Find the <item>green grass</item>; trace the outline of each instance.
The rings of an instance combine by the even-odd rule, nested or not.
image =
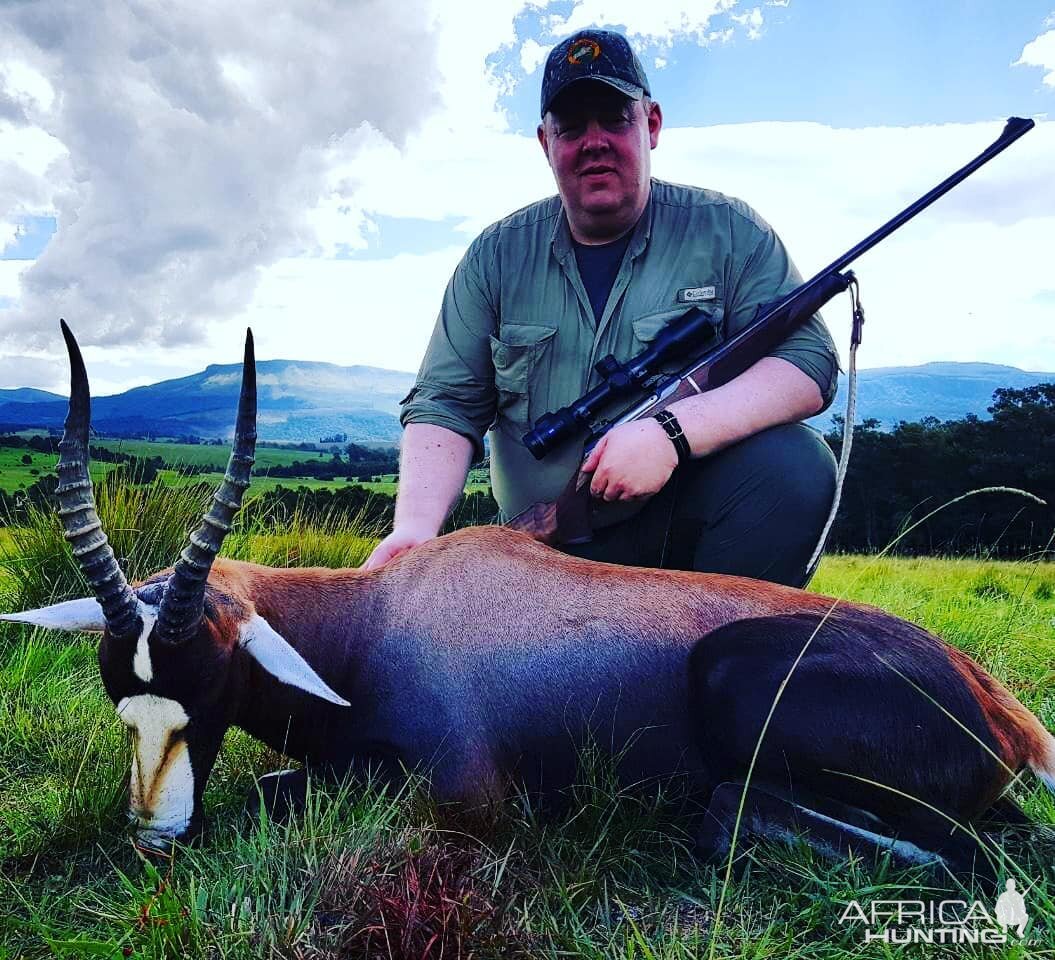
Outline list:
[[[252,495],[257,496],[281,487],[288,489],[318,489],[337,490],[350,483],[343,478],[339,478],[332,481],[309,477],[272,477],[256,474],[255,469],[252,481]],[[208,473],[197,475],[185,475],[176,470],[162,469],[158,474],[163,483],[174,488],[202,482],[213,486],[218,485],[223,476],[222,472]],[[371,484],[364,484],[363,486],[375,486]]]
[[[17,448],[0,447],[0,489],[10,493],[29,487],[43,476],[54,473],[58,454],[46,454]],[[91,473],[93,480],[99,481],[114,464],[92,462]],[[23,458],[28,456],[30,460],[28,464],[23,463]]]
[[[95,445],[141,457],[160,457],[172,468],[158,471],[162,481],[171,486],[180,486],[201,481],[218,484],[226,465],[229,447],[140,440],[98,440]],[[349,483],[346,479],[324,480],[311,477],[270,477],[267,472],[270,467],[320,459],[319,452],[257,447],[252,494],[257,495],[272,491],[278,487],[337,490]],[[11,493],[28,487],[42,476],[54,473],[58,455],[11,448],[0,447],[0,489]],[[468,476],[465,493],[486,492],[491,488],[486,470],[473,470]],[[369,481],[358,484],[372,492],[395,496],[398,486],[390,473],[377,482]],[[115,464],[92,461],[91,476],[97,483]],[[191,477],[179,472],[182,466],[214,466],[216,471]],[[29,455],[31,462],[23,465],[22,458]],[[320,458],[328,461],[330,454],[323,452]]]
[[[307,477],[295,478],[260,475],[254,470],[252,489],[254,496],[269,492],[281,486],[287,489],[323,489],[335,491],[347,485],[360,486],[372,493],[380,493],[394,498],[398,489],[398,483],[391,478],[379,481],[349,481],[342,477],[330,480]],[[181,486],[197,482],[204,482],[217,485],[223,476],[221,472],[188,476],[175,470],[160,470],[159,475],[164,483],[171,486]],[[490,482],[466,482],[465,494],[490,491]]]
[[[395,496],[398,488],[398,484],[392,480],[373,482],[374,481],[363,482],[358,484],[371,492],[384,494],[390,496]],[[490,482],[474,482],[470,480],[465,486],[464,491],[467,495],[478,492],[488,492],[490,489]]]
[[[691,856],[691,841],[672,806],[618,792],[605,768],[589,764],[567,814],[546,818],[513,801],[489,825],[450,822],[415,788],[390,797],[368,786],[342,789],[317,784],[307,813],[284,826],[248,819],[241,807],[257,776],[284,763],[238,730],[230,732],[204,799],[210,828],[201,846],[184,850],[161,873],[138,857],[128,843],[124,819],[130,752],[120,724],[101,688],[91,639],[0,626],[0,958],[131,956],[150,958],[500,957],[675,958],[708,956],[751,958],[839,958],[847,956],[1026,956],[961,945],[928,953],[863,946],[857,932],[836,922],[850,899],[940,899],[922,875],[874,865],[825,863],[805,848],[752,850],[722,899],[724,872]],[[939,632],[986,664],[1051,727],[1055,727],[1055,565],[829,557],[813,585],[818,591],[875,604]],[[100,512],[134,577],[170,563],[201,503],[192,488],[168,492],[100,489]],[[277,565],[356,565],[368,553],[376,534],[340,518],[296,515],[279,527],[235,528],[224,553]],[[9,575],[0,579],[0,611],[79,594],[84,589],[52,519],[38,514],[27,527],[0,535]],[[1053,844],[1008,846],[1033,886],[1027,896],[1034,924],[1028,956],[1055,956]],[[1028,778],[1016,793],[1036,819],[1055,824],[1055,803]]]
[[[228,445],[204,445],[157,441],[108,439],[96,441],[95,445],[141,457],[150,458],[160,456],[168,464],[195,466],[212,465],[221,471],[226,465],[230,450]],[[294,450],[260,446],[256,450],[256,469],[265,469],[270,466],[286,466],[296,462],[331,458],[328,452]]]
[[[97,440],[94,445],[140,457],[162,457],[165,463],[177,468],[184,466],[215,466],[217,479],[226,466],[230,450],[228,446],[199,445],[137,440]],[[48,454],[22,449],[0,447],[0,489],[10,492],[29,486],[45,474],[54,473],[58,454]],[[260,446],[256,451],[255,474],[259,475],[260,493],[281,483],[287,486],[328,486],[333,484],[308,478],[268,478],[266,472],[271,466],[287,466],[297,461],[329,460],[331,454],[308,451],[288,450]],[[93,461],[91,466],[93,479],[101,478],[114,464]],[[164,472],[173,480],[178,470]],[[23,464],[22,459],[28,455],[32,463]],[[254,478],[254,493],[257,482]],[[345,482],[339,479],[336,484]]]

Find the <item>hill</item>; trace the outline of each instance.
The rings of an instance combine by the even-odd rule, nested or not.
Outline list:
[[[346,367],[322,362],[264,360],[257,363],[259,433],[263,440],[313,441],[340,433],[355,441],[395,441],[399,438],[398,403],[414,383],[414,374],[363,366]],[[93,426],[100,434],[142,437],[227,437],[231,436],[241,374],[241,364],[216,365],[194,375],[139,387],[115,395],[93,398]],[[0,395],[0,424],[8,429],[60,428],[66,413],[66,399],[57,398],[44,402],[14,402]]]
[[[881,429],[890,430],[900,421],[917,421],[929,416],[944,420],[961,419],[969,413],[988,420],[987,407],[991,404],[994,391],[1000,387],[1022,388],[1045,382],[1055,382],[1055,373],[1029,372],[1010,366],[978,362],[932,362],[921,365],[865,369],[858,372],[857,422],[872,418],[880,421]],[[831,409],[809,421],[820,429],[829,429],[833,416],[845,413],[847,382],[846,374],[840,374],[838,395]]]
[[[34,403],[64,400],[66,399],[60,395],[39,389],[22,387],[13,389],[0,389],[0,406],[6,403]]]
[[[353,442],[394,442],[399,440],[398,403],[413,385],[414,374],[365,366],[341,366],[323,362],[267,360],[257,362],[260,439],[297,442],[344,434]],[[994,390],[1001,387],[1020,388],[1055,379],[1055,373],[1029,372],[998,364],[935,362],[912,367],[873,368],[859,371],[858,419],[875,418],[888,430],[899,421],[916,421],[928,416],[950,421],[972,413],[985,420]],[[240,364],[211,365],[200,373],[93,399],[93,425],[99,434],[132,437],[230,437],[240,379]],[[66,400],[54,394],[28,388],[0,391],[0,430],[60,429],[66,413]],[[833,417],[845,410],[846,378],[841,375],[839,394],[833,407],[810,422],[827,430]]]

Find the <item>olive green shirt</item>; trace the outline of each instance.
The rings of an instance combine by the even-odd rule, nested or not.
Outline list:
[[[755,317],[758,305],[774,300],[801,284],[800,276],[772,228],[742,201],[708,190],[653,180],[649,202],[634,231],[601,317],[597,322],[578,270],[569,228],[558,196],[535,203],[490,226],[470,245],[447,287],[437,323],[413,389],[404,400],[400,422],[440,425],[472,440],[479,459],[484,433],[490,429],[492,492],[507,519],[536,502],[556,499],[581,462],[582,444],[570,442],[537,461],[520,440],[539,417],[569,404],[600,381],[593,365],[610,353],[622,362],[646,349],[663,327],[695,305],[711,316],[719,342],[739,332]],[[838,367],[837,351],[823,322],[817,314],[769,354],[790,361],[817,383],[826,407],[834,397]]]

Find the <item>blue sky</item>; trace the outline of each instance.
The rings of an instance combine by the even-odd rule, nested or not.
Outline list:
[[[175,9],[91,6],[58,0],[31,19],[23,6],[0,9],[0,33],[12,39],[0,69],[0,386],[62,387],[55,318],[65,314],[84,341],[101,393],[188,372],[239,354],[241,331],[252,323],[261,355],[414,369],[424,349],[446,279],[475,232],[511,210],[553,192],[552,179],[534,139],[541,61],[550,45],[584,25],[624,28],[643,60],[666,118],[653,173],[742,196],[776,226],[805,275],[812,273],[992,141],[1010,113],[1037,118],[1038,130],[859,264],[872,329],[863,366],[978,359],[1055,371],[1055,282],[1045,250],[1055,232],[1055,140],[1047,117],[1055,100],[1055,2],[886,2],[678,0],[464,0],[408,0],[379,16],[339,2],[268,17],[263,0],[222,8],[197,0]],[[840,306],[826,314],[838,342],[845,340]]]
[[[1037,68],[1009,67],[1021,53],[1024,41],[1037,35],[1046,17],[1055,11],[1053,3],[1026,0],[949,2],[902,0],[866,3],[837,0],[792,1],[787,7],[763,6],[764,26],[757,39],[749,39],[740,29],[729,41],[704,48],[686,41],[675,44],[662,71],[655,69],[646,52],[658,51],[660,44],[646,44],[643,62],[670,120],[680,125],[739,123],[754,121],[812,121],[844,127],[963,122],[1006,115],[1010,108],[1026,116],[1051,110],[1052,90],[1043,88]],[[505,101],[520,132],[533,132],[537,119],[539,68]],[[518,18],[521,36],[539,36],[539,14],[527,13]],[[715,30],[734,25],[729,15],[744,11],[740,4],[712,21]],[[496,63],[510,62],[508,53],[494,57]]]

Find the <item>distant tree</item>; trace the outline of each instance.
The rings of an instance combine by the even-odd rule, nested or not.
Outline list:
[[[917,423],[900,422],[890,433],[881,433],[875,420],[855,426],[853,450],[839,514],[828,547],[854,551],[878,550],[898,540],[897,552],[927,554],[939,553],[996,556],[1023,556],[1044,547],[1053,527],[1051,510],[1011,495],[989,495],[951,503],[966,492],[987,486],[1019,487],[1055,504],[1055,384],[1043,384],[1023,389],[999,389],[994,395],[989,422],[972,415],[946,423],[930,416]],[[826,439],[837,453],[841,446],[841,419]],[[910,527],[937,509],[927,521],[906,534]]]
[[[24,454],[21,458],[21,463],[24,465],[31,465],[33,461],[32,460],[32,456],[28,454]]]

